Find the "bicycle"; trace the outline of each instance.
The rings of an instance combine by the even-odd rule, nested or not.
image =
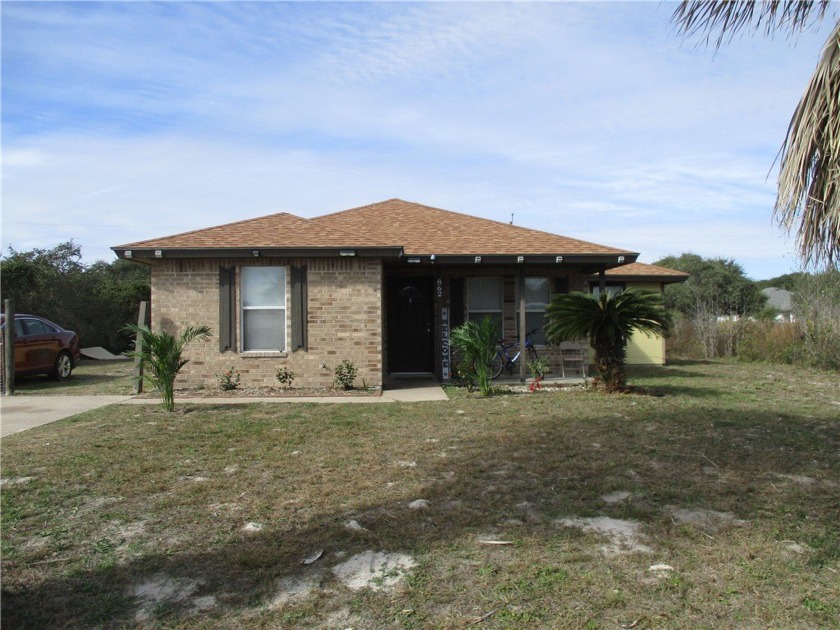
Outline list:
[[[513,376],[514,369],[517,365],[522,353],[518,350],[512,358],[508,351],[519,346],[519,342],[514,342],[510,344],[505,344],[503,339],[498,339],[499,348],[490,363],[491,379],[496,380],[503,370],[507,370],[509,376]],[[538,332],[539,328],[526,332],[525,346],[529,363],[538,360],[537,351],[531,338],[532,335]],[[545,375],[541,373],[538,375],[542,377]]]

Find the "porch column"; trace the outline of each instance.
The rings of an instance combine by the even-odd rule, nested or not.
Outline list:
[[[602,267],[599,272],[599,285],[600,295],[604,294],[606,289],[605,272],[605,267]]]
[[[525,281],[526,273],[523,265],[519,270],[518,281],[519,307],[519,330],[520,334],[519,339],[520,358],[519,362],[520,372],[520,383],[526,383],[526,363],[528,356],[526,349],[526,312]]]

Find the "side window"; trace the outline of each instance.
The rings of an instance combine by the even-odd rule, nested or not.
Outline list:
[[[286,267],[242,267],[241,272],[241,291],[242,351],[283,351],[286,347]]]
[[[16,337],[21,337],[26,334],[24,328],[23,324],[21,319],[16,318],[14,322],[15,332]]]
[[[468,320],[473,321],[481,321],[486,315],[495,321],[499,335],[503,335],[502,326],[503,285],[501,277],[493,277],[489,278],[467,278],[467,298]]]
[[[545,335],[543,330],[546,308],[550,301],[551,291],[551,283],[549,278],[525,278],[526,331],[538,329],[532,337],[534,343],[540,345],[546,343]],[[519,296],[517,291],[516,299],[517,323],[517,332],[519,320]]]
[[[623,292],[625,288],[625,283],[606,283],[605,288],[607,294],[611,296],[617,295]],[[598,283],[591,283],[591,294],[597,298],[601,297],[600,296],[600,287]]]
[[[28,318],[23,320],[28,335],[34,335],[51,334],[55,332],[52,328],[40,320],[31,318]]]

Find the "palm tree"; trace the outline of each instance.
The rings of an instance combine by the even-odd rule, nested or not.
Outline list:
[[[469,321],[451,331],[450,344],[456,347],[461,355],[463,364],[474,368],[477,374],[479,388],[483,395],[488,395],[493,391],[490,385],[491,379],[491,362],[496,354],[497,328],[496,324],[490,317],[486,316],[479,322]]]
[[[778,157],[779,165],[778,187],[774,213],[777,222],[789,232],[795,231],[800,256],[805,265],[826,263],[829,267],[840,263],[840,95],[840,19],[827,40],[820,59],[808,85],[792,117]],[[748,0],[683,0],[671,18],[681,33],[688,36],[699,35],[708,43],[714,32],[718,33],[714,46],[719,47],[744,28],[764,29],[765,35],[784,30],[792,35],[823,19],[830,4],[829,0],[783,0],[763,2]]]
[[[632,290],[628,290],[613,296],[604,291],[599,297],[579,292],[556,295],[546,310],[547,323],[544,327],[547,339],[553,343],[587,337],[595,353],[594,363],[607,392],[626,390],[626,343],[632,332],[637,330],[646,334],[664,335],[670,327],[670,317],[662,305],[661,297],[657,294]]]
[[[181,358],[183,348],[190,342],[196,339],[203,340],[210,337],[210,329],[206,326],[189,327],[184,330],[177,339],[172,335],[165,332],[155,333],[147,326],[138,326],[130,323],[125,329],[137,334],[140,341],[140,349],[126,353],[128,356],[139,358],[143,367],[144,378],[150,381],[161,396],[163,408],[167,411],[174,411],[174,383],[179,370],[190,360]]]

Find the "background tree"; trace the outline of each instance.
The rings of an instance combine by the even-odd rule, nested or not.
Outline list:
[[[679,256],[668,256],[655,262],[655,264],[691,274],[686,282],[667,286],[665,292],[665,306],[690,316],[700,307],[714,316],[740,316],[756,314],[765,306],[766,299],[755,282],[746,277],[743,268],[732,259],[714,258],[704,258],[694,253],[684,253]]]
[[[688,354],[696,353],[706,358],[721,356],[731,356],[735,353],[742,326],[739,320],[745,316],[759,315],[766,304],[767,299],[754,282],[747,278],[741,266],[730,259],[717,258],[707,259],[693,253],[684,253],[677,257],[669,256],[659,260],[656,264],[689,273],[690,277],[685,283],[668,286],[665,291],[665,305],[677,313],[674,334],[669,343],[671,347],[688,349]]]
[[[131,347],[131,335],[123,329],[126,325],[136,320],[139,301],[150,299],[150,271],[146,266],[119,259],[109,263],[99,261],[87,266],[83,264],[80,247],[71,240],[50,249],[35,249],[28,251],[18,251],[10,247],[0,263],[3,297],[14,298],[17,312],[38,314],[78,333],[84,346],[102,346],[117,354]]]
[[[646,334],[665,335],[669,328],[670,319],[658,294],[638,291],[630,289],[613,296],[605,292],[598,297],[580,292],[555,295],[546,311],[547,323],[544,328],[548,341],[555,343],[587,337],[595,353],[594,364],[607,392],[622,391],[626,389],[626,343],[635,330]]]
[[[806,90],[793,114],[779,154],[779,173],[774,215],[779,224],[789,232],[795,231],[800,257],[806,265],[836,265],[840,260],[840,97],[840,20],[837,20]],[[830,5],[829,0],[808,1],[802,0],[756,1],[683,0],[671,18],[685,36],[699,36],[708,44],[713,37],[717,48],[745,29],[763,30],[768,35],[779,31],[793,35],[824,18]]]
[[[807,272],[794,272],[785,274],[768,279],[757,281],[755,283],[760,289],[769,288],[776,288],[794,291],[798,284],[806,280],[811,274]]]

